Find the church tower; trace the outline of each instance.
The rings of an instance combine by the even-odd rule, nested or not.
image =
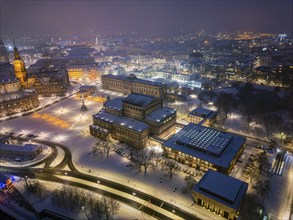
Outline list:
[[[16,78],[18,78],[22,86],[26,87],[27,85],[27,74],[24,61],[23,60],[20,56],[18,49],[15,44],[14,40],[13,39],[14,49],[14,62],[13,62]]]

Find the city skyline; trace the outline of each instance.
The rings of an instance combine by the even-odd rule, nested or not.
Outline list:
[[[293,1],[239,0],[182,0],[118,1],[0,0],[0,215],[0,219],[91,219],[136,219],[251,220],[293,219],[293,48],[292,21]]]

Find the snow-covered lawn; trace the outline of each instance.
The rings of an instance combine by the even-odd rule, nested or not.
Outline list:
[[[62,187],[62,184],[58,183],[45,181],[41,181],[39,180],[40,183],[44,184],[48,193],[46,197],[47,198],[41,199],[34,196],[30,193],[25,190],[25,185],[24,181],[19,181],[14,184],[17,189],[23,194],[34,207],[38,212],[40,212],[45,209],[54,211],[70,218],[75,219],[87,219],[87,218],[84,213],[85,212],[73,212],[69,210],[56,207],[56,206],[51,203],[51,192]],[[151,220],[155,218],[139,211],[123,203],[120,203],[120,208],[117,215],[114,216],[114,219],[125,220],[129,219],[130,216],[136,217],[138,219],[147,219]],[[97,194],[99,197],[101,196]]]
[[[48,122],[39,118],[34,118],[30,115],[2,122],[2,126],[7,130],[12,131],[17,135],[24,130],[30,130],[31,133],[40,135],[39,139],[54,141],[65,145],[70,148],[73,155],[73,162],[81,172],[87,172],[91,170],[90,174],[99,176],[131,186],[135,189],[144,191],[157,197],[165,200],[190,212],[196,214],[199,218],[206,219],[214,219],[214,214],[194,204],[192,198],[191,193],[185,194],[181,194],[181,188],[186,184],[184,181],[185,173],[181,172],[176,173],[170,181],[166,175],[166,171],[161,171],[160,166],[153,170],[150,167],[145,175],[143,172],[139,173],[135,169],[126,166],[130,161],[112,151],[109,158],[100,158],[90,155],[92,147],[97,141],[97,138],[90,136],[88,132],[88,127],[92,122],[92,115],[98,112],[102,106],[102,103],[89,101],[86,101],[89,111],[80,112],[81,100],[71,97],[38,112],[41,114],[49,114],[68,122],[71,126],[67,129],[57,125]],[[193,171],[195,170],[186,166],[186,169]],[[136,215],[132,215],[128,217],[136,217]]]

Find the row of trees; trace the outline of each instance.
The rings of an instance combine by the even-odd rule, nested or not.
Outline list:
[[[46,197],[47,193],[48,193],[44,184],[40,183],[39,180],[35,179],[29,179],[25,178],[25,188],[28,192],[32,193],[35,197],[42,199]]]
[[[228,116],[232,111],[234,107],[238,109],[242,115],[243,121],[242,121],[248,130],[250,125],[253,122],[262,126],[267,137],[271,136],[278,128],[280,128],[283,123],[283,120],[280,113],[276,112],[277,108],[276,106],[272,106],[272,103],[270,103],[266,100],[261,98],[251,99],[247,99],[248,96],[252,95],[253,89],[249,84],[243,87],[237,101],[232,94],[224,93],[219,94],[216,101],[215,100],[215,105],[218,109],[219,121],[220,124],[224,124],[224,123]]]
[[[68,186],[64,186],[60,189],[56,189],[52,194],[51,200],[52,204],[62,208],[68,209],[74,212],[84,212],[88,219],[92,219],[105,220],[112,219],[117,213],[120,207],[120,203],[115,200],[103,196],[99,198],[93,195],[91,192]]]
[[[138,151],[133,153],[133,161],[134,161],[139,172],[141,172],[141,171],[143,167],[144,172],[147,173],[147,168],[152,167],[154,171],[158,165],[158,159],[162,158],[162,153],[157,152],[155,149],[151,148],[145,148],[144,150]],[[164,163],[160,163],[162,171],[165,171],[169,178],[171,180],[178,166],[177,162],[171,159],[167,159]]]
[[[261,152],[261,153],[257,155],[254,159],[250,160],[251,169],[249,170],[250,181],[252,180],[256,181],[253,187],[255,189],[255,193],[246,195],[246,197],[240,213],[241,219],[263,219],[265,200],[269,195],[270,190],[271,186],[271,179],[273,174],[270,171],[270,164],[268,160],[265,152]]]

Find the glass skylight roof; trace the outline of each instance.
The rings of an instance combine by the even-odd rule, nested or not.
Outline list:
[[[232,136],[226,133],[222,132],[209,128],[199,126],[193,128],[195,129],[191,129],[185,133],[176,141],[178,144],[182,144],[191,148],[194,148],[198,150],[208,152],[212,154],[219,155],[220,155],[232,138]]]

